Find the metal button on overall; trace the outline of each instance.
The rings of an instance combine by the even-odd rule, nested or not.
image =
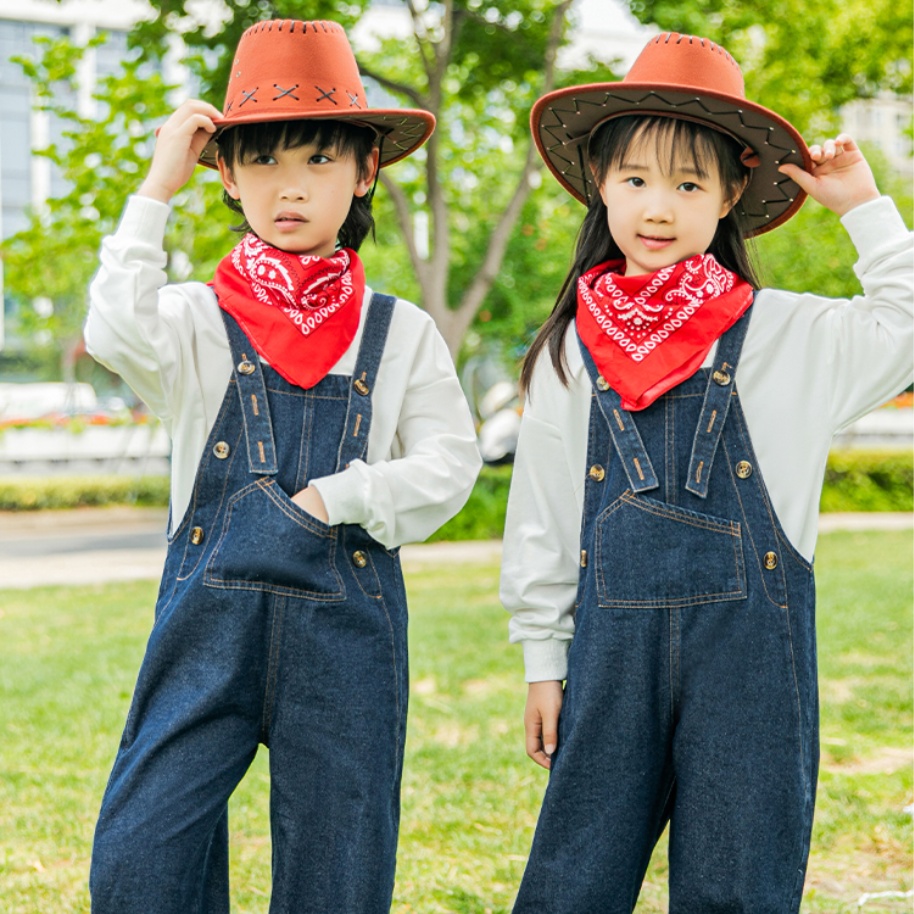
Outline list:
[[[738,462],[735,469],[736,475],[741,479],[745,479],[752,475],[753,469],[751,464],[747,461],[743,460]]]
[[[370,391],[370,389],[366,382],[360,378],[354,381],[353,385],[356,392],[365,397]]]
[[[608,390],[610,386],[602,375],[597,377],[596,386],[600,391],[604,391]]]
[[[764,567],[768,570],[774,570],[778,565],[778,557],[776,553],[771,550],[764,555]]]
[[[590,467],[588,476],[595,481],[600,482],[605,478],[605,471],[603,467],[597,464]]]
[[[213,448],[213,453],[216,458],[222,460],[226,459],[229,455],[230,451],[230,446],[224,441],[218,441]]]
[[[712,376],[715,383],[721,386],[727,386],[731,380],[731,375],[726,370],[720,369],[714,372]]]
[[[352,554],[352,560],[355,566],[359,568],[363,568],[367,566],[368,562],[368,559],[364,551],[358,550]]]
[[[237,369],[239,372],[245,375],[251,375],[256,370],[256,366],[249,360],[245,359],[238,364]]]
[[[204,539],[204,532],[202,527],[197,526],[197,527],[192,528],[190,535],[190,540],[193,545],[200,545]]]

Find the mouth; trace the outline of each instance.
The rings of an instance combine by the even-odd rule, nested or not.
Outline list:
[[[274,219],[274,223],[278,228],[289,227],[295,227],[299,225],[307,223],[308,220],[299,214],[292,212],[280,212]]]
[[[661,250],[671,245],[675,240],[675,238],[669,237],[639,235],[638,237],[641,242],[650,251]]]

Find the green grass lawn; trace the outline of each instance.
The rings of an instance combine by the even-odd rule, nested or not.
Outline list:
[[[501,914],[508,912],[521,875],[545,781],[545,775],[523,753],[521,716],[524,698],[520,651],[506,644],[506,616],[497,602],[497,567],[442,566],[407,571],[411,603],[411,707],[395,914]],[[148,632],[156,585],[148,582],[87,588],[0,591],[0,910],[6,914],[70,914],[89,911],[86,883],[92,829]],[[822,692],[822,774],[804,912],[910,911],[911,900],[874,899],[859,910],[856,903],[864,893],[905,892],[912,887],[912,772],[912,533],[841,533],[821,538],[818,556],[820,669]],[[234,912],[266,912],[269,884],[268,778],[263,750],[232,802]],[[638,914],[665,911],[663,845],[649,871]]]

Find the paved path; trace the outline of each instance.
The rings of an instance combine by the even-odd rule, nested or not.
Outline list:
[[[159,578],[164,561],[167,512],[162,509],[111,508],[17,513],[0,512],[0,589],[62,584],[90,584],[110,581]],[[501,541],[421,544],[404,546],[401,555],[406,569],[444,563],[498,562],[501,555]],[[914,525],[914,514],[861,513],[822,515],[819,529],[824,532],[840,529],[911,529]]]

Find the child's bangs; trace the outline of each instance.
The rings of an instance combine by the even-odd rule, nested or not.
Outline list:
[[[331,151],[339,155],[353,155],[361,164],[375,144],[375,133],[370,127],[335,120],[301,119],[240,125],[225,132],[219,139],[220,152],[228,163],[249,162],[259,156],[268,155],[279,149],[294,149],[314,144],[321,151]]]
[[[598,129],[590,139],[589,154],[597,172],[597,181],[601,182],[610,168],[617,169],[636,162],[657,161],[667,175],[683,170],[694,171],[703,181],[715,172],[722,174],[721,159],[725,152],[724,145],[733,143],[729,139],[716,131],[693,122],[670,117],[633,115],[611,120]]]

